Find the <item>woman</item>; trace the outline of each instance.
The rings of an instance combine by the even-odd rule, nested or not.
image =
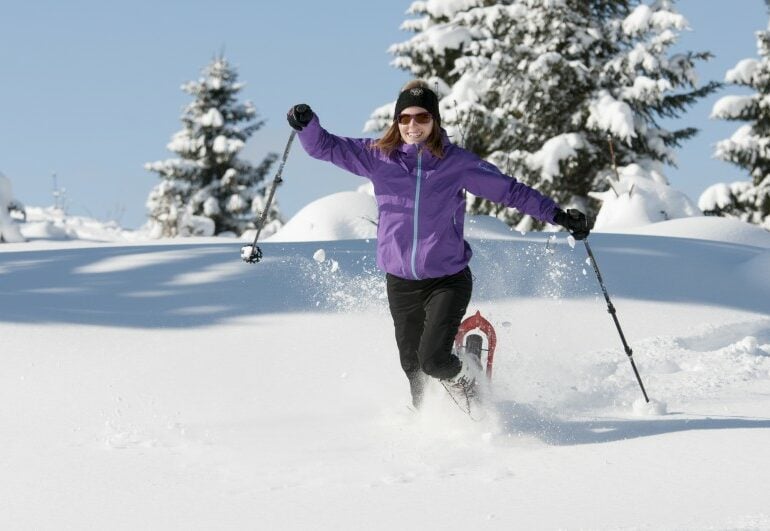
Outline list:
[[[480,368],[471,358],[452,351],[453,341],[470,299],[472,290],[472,276],[468,265],[473,251],[463,237],[466,190],[473,194],[517,209],[539,220],[564,226],[578,239],[586,238],[590,230],[584,214],[574,210],[563,212],[555,202],[531,188],[500,172],[498,168],[450,142],[442,127],[437,96],[424,81],[416,80],[404,86],[396,102],[393,123],[380,139],[337,137],[322,128],[318,118],[306,104],[295,105],[288,112],[287,121],[297,131],[301,144],[310,156],[329,162],[372,181],[379,211],[377,235],[377,265],[386,272],[388,301],[394,324],[401,365],[409,380],[413,405],[420,408],[426,375],[440,380],[453,396],[468,399],[475,397],[475,380]]]

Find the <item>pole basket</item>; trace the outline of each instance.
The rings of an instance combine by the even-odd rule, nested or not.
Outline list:
[[[455,338],[455,347],[458,349],[463,348],[478,358],[480,363],[484,366],[484,357],[486,361],[486,376],[491,381],[495,347],[496,349],[496,333],[492,324],[477,311],[475,314],[467,318],[461,323]]]
[[[262,251],[258,246],[246,245],[241,248],[241,257],[244,262],[251,263],[258,263],[262,258]]]

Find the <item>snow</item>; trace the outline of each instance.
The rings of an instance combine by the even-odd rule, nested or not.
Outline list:
[[[616,100],[608,92],[602,92],[598,97],[597,101],[589,106],[590,115],[587,121],[587,126],[593,128],[609,132],[629,143],[636,134],[634,130],[633,113],[629,105],[625,102]]]
[[[11,181],[0,172],[0,242],[19,242],[25,240],[9,214],[9,207],[13,199]]]
[[[26,211],[27,215],[26,223],[20,225],[20,232],[29,240],[79,240],[102,241],[130,241],[136,239],[141,234],[123,230],[114,222],[100,222],[86,217],[66,215],[61,209],[52,208],[28,207]]]
[[[657,171],[644,168],[636,164],[618,168],[619,181],[614,182],[608,191],[600,193],[591,193],[592,196],[602,200],[602,205],[595,222],[595,230],[607,232],[626,232],[630,229],[644,226],[666,220],[702,215],[700,210],[689,197],[666,184],[664,178]]]
[[[212,144],[212,148],[215,153],[224,153],[228,152],[228,139],[223,135],[218,135],[214,140]]]
[[[731,95],[720,98],[713,106],[710,118],[715,119],[728,119],[740,116],[750,107],[756,102],[754,96],[737,96]]]
[[[640,101],[653,104],[661,100],[663,93],[673,90],[673,87],[669,81],[665,79],[655,80],[645,76],[640,75],[634,79],[633,86],[624,88],[621,92],[624,99]]]
[[[716,207],[723,208],[732,203],[733,190],[737,185],[750,186],[750,182],[742,181],[730,184],[722,183],[717,183],[706,188],[699,198],[698,203],[699,208],[704,211]]]
[[[668,220],[618,231],[628,234],[644,234],[648,235],[716,241],[740,245],[770,248],[770,232],[748,223],[735,219],[710,216],[706,217],[700,216]]]
[[[654,416],[665,415],[667,412],[667,407],[665,403],[654,399],[647,401],[642,397],[635,400],[632,407],[635,414],[641,416]]]
[[[728,70],[725,76],[725,82],[729,83],[749,85],[755,83],[754,77],[760,70],[761,65],[760,62],[752,58],[748,58],[739,61],[734,68]]]
[[[304,207],[279,230],[265,241],[279,242],[316,241],[347,239],[358,239],[375,238],[376,234],[378,215],[377,205],[373,196],[363,192],[339,192],[312,202]]]
[[[760,150],[765,142],[762,138],[754,134],[752,125],[747,124],[741,126],[732,134],[730,138],[717,142],[714,157],[730,160],[731,152],[736,151],[744,151],[755,152]]]
[[[641,43],[637,43],[634,47],[628,54],[629,67],[636,68],[642,67],[645,71],[655,71],[659,69],[661,65],[658,57],[650,52],[646,46]]]
[[[220,111],[216,108],[212,107],[206,112],[201,116],[200,121],[201,125],[208,127],[217,128],[222,127],[224,123],[224,119]]]
[[[435,18],[450,18],[457,13],[481,5],[480,0],[428,0],[424,2],[414,2],[409,10],[413,11],[418,6]]]
[[[238,239],[199,238],[147,241],[104,227],[100,234],[112,240],[38,240],[0,245],[2,370],[0,374],[1,529],[242,529],[770,529],[767,492],[770,434],[770,233],[736,220],[695,216],[644,225],[620,233],[594,232],[589,240],[651,401],[645,404],[581,242],[571,246],[563,234],[516,233],[489,217],[470,218],[475,293],[467,314],[479,310],[496,328],[498,341],[488,418],[477,424],[460,412],[438,385],[430,385],[424,409],[418,415],[407,410],[408,386],[399,366],[382,274],[374,266],[375,240],[352,239],[360,214],[371,215],[371,195],[362,190],[328,197],[309,205],[296,222],[319,221],[260,245],[265,257],[255,266],[240,261]],[[63,217],[64,230],[81,225]]]
[[[622,25],[623,31],[627,34],[631,35],[641,33],[648,30],[652,16],[652,11],[650,7],[646,5],[640,5],[623,21]]]
[[[428,47],[438,55],[444,55],[447,49],[455,49],[470,41],[470,35],[468,29],[456,26],[446,25],[436,25],[425,31],[423,35],[425,40],[424,45]]]
[[[528,162],[531,167],[540,169],[542,175],[545,180],[550,181],[560,173],[560,163],[568,158],[577,156],[577,150],[585,147],[585,143],[581,135],[574,133],[568,133],[555,136],[546,141],[541,149],[534,153],[528,156]]]
[[[203,203],[203,210],[204,214],[208,217],[212,217],[220,213],[220,209],[218,201],[213,197],[208,197]]]
[[[682,30],[688,27],[686,19],[682,15],[663,9],[654,11],[647,5],[641,4],[635,8],[633,12],[623,21],[622,26],[624,32],[629,35],[636,35],[645,32],[652,28],[663,30],[670,28],[674,28]]]

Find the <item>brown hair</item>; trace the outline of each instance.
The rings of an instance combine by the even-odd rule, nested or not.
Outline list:
[[[385,132],[382,137],[372,144],[372,148],[378,149],[388,156],[403,143],[399,128],[397,117],[394,117],[394,121]],[[438,121],[434,119],[432,122],[433,125],[432,130],[426,142],[427,149],[437,158],[443,158],[442,132]],[[401,92],[418,87],[430,89],[429,85],[424,80],[412,80],[402,87]]]

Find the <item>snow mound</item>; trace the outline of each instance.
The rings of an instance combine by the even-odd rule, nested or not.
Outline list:
[[[351,191],[332,194],[321,198],[306,205],[277,232],[265,241],[276,242],[325,241],[376,238],[378,211],[376,201],[371,195],[356,191]]]
[[[52,207],[26,207],[27,218],[26,222],[20,225],[21,232],[27,239],[48,240],[84,240],[102,242],[124,242],[142,240],[144,236],[141,231],[131,231],[123,229],[115,221],[105,222],[96,220],[86,217],[67,215],[60,209]]]
[[[675,219],[647,225],[623,231],[625,233],[698,239],[753,246],[770,249],[770,233],[756,226],[736,219],[710,216],[701,216],[688,218]],[[615,232],[606,230],[603,232]]]
[[[667,414],[667,403],[651,399],[647,403],[643,398],[639,398],[633,402],[633,410],[635,415],[642,416],[659,416]]]
[[[625,232],[625,229],[642,226],[671,219],[699,216],[702,214],[695,203],[686,195],[670,187],[661,176],[654,171],[650,171],[634,164],[619,169],[620,181],[613,184],[613,188],[605,192],[591,195],[603,201],[602,206],[595,222],[595,230],[603,232]]]

